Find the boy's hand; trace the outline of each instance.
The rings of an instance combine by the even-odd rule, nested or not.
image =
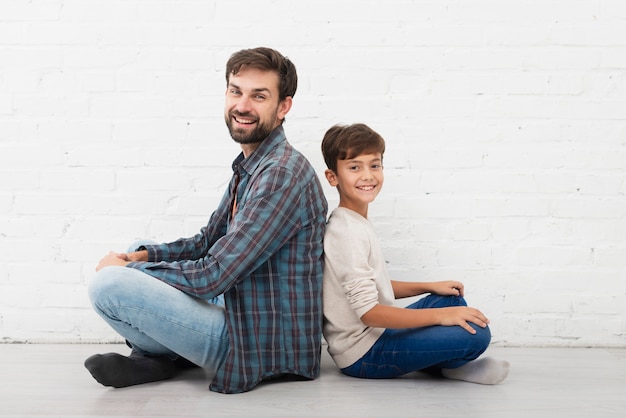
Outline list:
[[[464,296],[464,286],[461,282],[455,281],[442,281],[440,282],[435,282],[431,283],[431,287],[430,292],[431,293],[443,296]]]
[[[435,311],[440,314],[440,324],[444,326],[453,326],[457,325],[463,328],[471,334],[476,334],[476,331],[468,323],[472,323],[484,329],[489,324],[489,320],[478,309],[462,306],[457,307],[452,307],[436,309]]]

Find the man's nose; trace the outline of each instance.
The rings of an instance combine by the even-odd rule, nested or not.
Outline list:
[[[243,113],[250,111],[251,107],[251,101],[249,96],[243,95],[238,99],[238,100],[235,106],[235,108],[238,112]]]

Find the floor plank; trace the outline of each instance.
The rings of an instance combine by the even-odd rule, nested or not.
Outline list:
[[[93,380],[82,364],[84,359],[93,353],[114,351],[127,354],[129,349],[123,345],[34,345],[0,344],[0,416],[13,418],[32,417],[191,417],[209,416],[304,417],[402,417],[406,416],[445,417],[516,417],[533,418],[562,416],[587,418],[623,416],[626,406],[626,349],[507,348],[491,347],[488,352],[491,356],[511,361],[511,372],[508,379],[500,385],[487,386],[436,378],[418,373],[392,380],[364,380],[347,377],[339,373],[326,352],[323,357],[321,378],[310,382],[275,382],[264,384],[250,392],[237,395],[223,395],[208,391],[208,381],[200,369],[192,370],[173,380],[120,389],[105,388]]]

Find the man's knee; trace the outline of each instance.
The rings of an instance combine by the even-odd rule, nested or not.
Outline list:
[[[108,296],[124,288],[123,283],[124,270],[128,270],[126,267],[110,266],[102,269],[97,272],[88,283],[87,288],[89,297],[94,306],[104,296]]]

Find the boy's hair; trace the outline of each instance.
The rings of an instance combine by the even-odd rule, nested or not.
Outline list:
[[[350,159],[362,154],[379,153],[383,156],[385,149],[385,142],[382,136],[366,125],[361,123],[349,125],[336,125],[330,128],[324,136],[321,147],[325,162],[328,168],[336,173],[338,160]]]
[[[264,71],[272,71],[277,73],[279,77],[279,100],[281,101],[289,96],[294,97],[297,87],[297,74],[295,66],[289,59],[277,51],[270,48],[261,47],[250,49],[246,49],[233,53],[226,64],[226,81],[228,86],[229,79],[231,75],[235,75],[243,68],[252,68]]]

